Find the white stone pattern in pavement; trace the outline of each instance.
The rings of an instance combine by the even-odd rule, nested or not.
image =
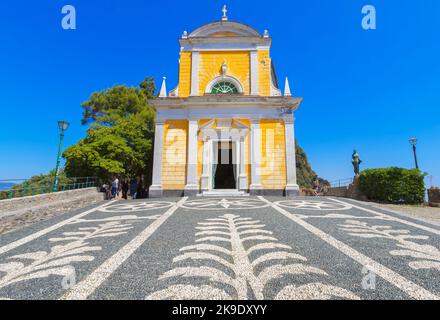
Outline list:
[[[121,248],[81,281],[63,295],[60,299],[63,300],[82,300],[86,299],[107,279],[144,243],[148,240],[150,236],[156,232],[174,213],[189,197],[184,197],[171,207],[157,219],[149,225],[128,243]]]
[[[147,202],[138,202],[120,203],[110,206],[99,209],[99,211],[106,212],[115,213],[134,212],[154,210],[158,209],[162,209],[171,207],[175,203],[166,201],[149,201]]]
[[[330,211],[341,210],[347,210],[351,209],[351,206],[347,204],[341,204],[333,202],[328,201],[310,200],[286,200],[280,201],[274,203],[282,207],[290,208],[294,209],[311,210],[327,211],[332,210]]]
[[[115,199],[104,204],[86,211],[67,219],[60,222],[56,224],[34,233],[1,247],[0,248],[0,255],[16,248],[32,241],[40,237],[60,228],[70,223],[81,219],[89,214],[98,210],[115,202]]]
[[[120,222],[108,222],[95,227],[84,227],[78,228],[78,231],[68,232],[64,232],[62,237],[49,239],[50,242],[61,243],[54,246],[48,252],[44,251],[36,251],[12,256],[8,258],[11,262],[0,264],[0,273],[5,273],[0,280],[0,289],[18,282],[40,278],[45,278],[53,275],[65,277],[69,277],[75,272],[72,263],[89,262],[95,260],[91,252],[101,251],[102,247],[93,245],[90,243],[93,239],[114,237],[125,234],[132,228],[131,224],[124,224]]]
[[[399,249],[390,251],[390,254],[396,256],[404,256],[414,258],[415,261],[409,262],[409,266],[414,269],[428,269],[432,268],[440,271],[440,251],[434,246],[426,244],[420,244],[411,240],[428,240],[429,236],[417,235],[411,235],[409,230],[395,229],[387,225],[368,225],[368,223],[354,220],[347,220],[345,223],[340,225],[340,229],[352,236],[369,239],[379,238],[393,241]]]
[[[173,259],[173,263],[197,261],[216,262],[231,271],[234,276],[229,275],[215,266],[197,266],[177,267],[164,273],[158,280],[174,278],[179,279],[198,277],[206,280],[207,283],[199,286],[188,284],[182,284],[172,285],[167,288],[148,295],[146,299],[156,300],[165,299],[232,299],[247,300],[251,295],[259,300],[267,298],[264,294],[264,288],[272,281],[287,275],[299,276],[309,274],[328,276],[325,271],[307,264],[307,258],[293,252],[291,247],[278,241],[271,232],[264,229],[265,225],[258,220],[231,214],[226,214],[216,218],[211,218],[197,224],[196,245],[187,246],[180,249],[182,254]],[[288,285],[276,294],[275,299],[328,299],[332,298],[349,299],[360,299],[355,294],[342,288],[318,282],[314,282],[304,285]],[[227,293],[221,286],[222,284],[235,289],[233,294]],[[250,257],[251,253],[264,251],[252,261]],[[246,250],[244,244],[251,241],[256,243]],[[256,275],[256,267],[262,265],[266,266]],[[226,255],[230,259],[226,260],[222,255]],[[268,266],[268,262],[274,262]]]
[[[180,206],[183,208],[203,211],[210,210],[227,210],[254,209],[268,207],[267,203],[254,198],[207,198],[209,199],[204,199],[188,201]]]
[[[64,244],[53,246],[48,252],[44,251],[31,252],[12,256],[5,259],[12,262],[0,263],[0,289],[18,282],[40,278],[46,278],[52,275],[67,277],[71,276],[74,271],[74,267],[70,264],[77,263],[91,262],[95,259],[91,252],[101,251],[102,247],[90,244],[93,239],[115,237],[127,233],[132,227],[133,223],[140,220],[156,220],[162,216],[158,214],[146,216],[137,209],[141,206],[136,206],[134,210],[121,211],[111,208],[114,207],[120,208],[119,204],[109,207],[109,211],[104,211],[113,201],[107,204],[87,211],[65,220],[57,224],[0,248],[5,252],[36,239],[43,235],[65,226],[78,225],[85,225],[86,227],[77,226],[73,231],[63,232],[63,236],[58,238],[50,238],[48,242],[68,242]],[[152,201],[153,205],[149,205],[144,201],[142,206],[148,210],[165,208],[173,205],[173,202],[164,202]],[[94,212],[121,213],[120,215],[101,218],[92,218],[87,219],[86,216]],[[123,204],[126,209],[128,204]],[[122,214],[124,212],[132,214]],[[93,224],[96,226],[89,226]]]
[[[333,201],[342,204],[351,206],[354,208],[367,212],[371,213],[379,217],[381,217],[385,220],[393,221],[405,224],[437,235],[440,235],[440,230],[439,230],[435,228],[424,225],[400,218],[394,217],[394,216],[377,211],[366,208],[352,204],[339,200],[331,198],[329,198]]]
[[[398,273],[372,259],[356,250],[345,243],[335,238],[327,233],[307,222],[305,220],[273,203],[261,196],[257,197],[269,204],[274,209],[286,217],[310,232],[336,249],[360,264],[362,266],[368,266],[369,270],[406,293],[414,299],[423,300],[439,300],[440,297],[419,285],[409,280]],[[385,217],[387,216],[381,213],[381,216]],[[366,209],[365,211],[372,211]]]

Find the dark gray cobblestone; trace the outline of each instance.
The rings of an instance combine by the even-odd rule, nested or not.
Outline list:
[[[98,209],[86,208],[0,236],[0,298],[19,299],[283,299],[431,299],[440,297],[440,228],[436,225],[390,213],[349,201],[338,201],[328,198],[304,198],[289,199],[277,197],[204,198],[193,197],[186,200],[182,198],[127,201],[119,201]]]

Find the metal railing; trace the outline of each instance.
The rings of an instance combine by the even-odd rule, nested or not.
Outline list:
[[[5,180],[0,180],[0,183],[20,184],[24,186],[22,188],[18,188],[13,185],[7,190],[0,191],[0,200],[24,197],[27,196],[32,196],[42,194],[52,193],[53,181],[39,184],[38,182],[34,183],[37,185],[32,185],[31,180],[25,179],[7,179]],[[68,178],[68,182],[60,183],[57,192],[80,189],[95,187],[97,186],[97,177],[75,177],[73,178]]]
[[[330,185],[332,188],[341,187],[348,187],[349,185],[353,183],[353,178],[345,178],[347,179],[342,179],[338,180],[330,181]]]

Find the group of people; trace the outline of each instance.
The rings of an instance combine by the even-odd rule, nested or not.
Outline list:
[[[103,185],[103,190],[106,194],[106,199],[126,199],[127,201],[129,195],[133,199],[140,197],[142,192],[142,185],[137,178],[132,178],[129,183],[125,180],[121,180],[116,176],[114,176],[111,183],[107,183]]]

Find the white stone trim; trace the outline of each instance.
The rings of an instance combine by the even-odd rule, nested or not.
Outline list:
[[[260,118],[277,119],[281,119],[280,111],[276,108],[272,109],[254,108],[234,108],[233,110],[230,108],[215,109],[208,108],[204,109],[191,109],[187,110],[183,109],[182,110],[174,109],[161,109],[157,110],[157,118],[164,120],[175,120],[198,119],[209,119],[213,118],[220,119],[229,119],[231,116],[231,112],[234,112],[234,117],[241,118],[246,118],[244,119],[255,117],[257,114]]]
[[[165,124],[164,121],[156,120],[155,127],[154,155],[153,158],[153,167],[152,186],[150,187],[150,191],[158,192],[162,192],[162,162],[163,156],[162,154],[164,138],[164,128]]]
[[[160,98],[166,98],[167,96],[166,81],[166,77],[163,77],[163,79],[159,95]]]
[[[193,38],[208,37],[214,33],[223,32],[232,32],[238,35],[246,37],[261,37],[261,34],[253,28],[249,26],[239,22],[229,21],[216,21],[214,22],[208,23],[199,27],[193,31],[188,35],[188,38]]]
[[[197,190],[198,192],[199,187],[197,179],[197,172],[198,140],[198,121],[191,119],[188,124],[188,134],[187,157],[187,183],[184,190],[188,191]]]
[[[232,38],[226,40],[225,38],[217,39],[214,38],[214,40],[208,39],[204,40],[207,42],[197,42],[193,41],[184,43],[182,45],[181,50],[185,52],[198,51],[202,52],[217,51],[241,51],[264,50],[270,50],[270,43],[255,43],[255,41],[252,41],[252,38],[239,38],[242,40],[238,43],[238,39]],[[212,42],[215,40],[217,42]]]
[[[271,81],[270,92],[270,96],[277,97],[283,96],[282,95],[281,90],[275,86],[272,72],[271,71],[270,77]]]
[[[226,81],[232,83],[237,89],[239,93],[243,93],[244,92],[243,87],[239,80],[236,78],[232,76],[226,75],[222,75],[220,76],[219,76],[210,81],[205,89],[205,93],[209,94],[212,92],[212,88],[218,83],[224,81]]]
[[[166,108],[179,109],[212,108],[230,108],[245,107],[250,108],[254,107],[269,108],[275,108],[288,107],[295,111],[299,106],[302,101],[302,98],[287,97],[267,97],[243,95],[237,94],[239,95],[232,95],[228,96],[220,95],[211,95],[195,96],[184,98],[181,97],[177,98],[162,98],[150,99],[149,103],[153,105],[156,109]]]
[[[261,138],[260,119],[255,119],[251,119],[251,131],[250,135],[251,141],[250,140],[251,150],[251,181],[250,190],[259,190],[263,189],[261,182]]]
[[[200,55],[198,51],[194,51],[192,52],[191,65],[191,90],[190,95],[193,96],[198,96],[199,94],[199,69]]]
[[[253,49],[250,53],[250,63],[251,83],[251,90],[250,94],[253,95],[259,95],[259,87],[258,80],[259,82],[258,71],[258,60],[257,51]]]
[[[202,169],[201,184],[201,188],[202,192],[205,191],[209,191],[210,189],[210,172],[211,164],[210,160],[211,148],[209,139],[208,138],[203,140],[204,141],[203,148],[203,160]]]
[[[169,97],[178,97],[179,95],[179,86],[176,86],[174,89],[169,92]]]
[[[248,189],[248,182],[246,170],[246,162],[247,162],[245,157],[246,153],[245,138],[241,137],[239,142],[240,146],[239,150],[240,150],[239,174],[237,184],[238,182],[238,188],[240,191],[244,191]]]
[[[208,179],[209,183],[208,184],[208,189],[204,191],[210,191],[214,190],[214,176],[212,170],[209,170],[215,162],[217,164],[217,157],[213,157],[215,152],[216,156],[218,151],[214,149],[214,143],[218,143],[227,142],[227,143],[232,142],[233,153],[233,164],[236,165],[236,185],[235,189],[230,189],[233,190],[239,191],[240,159],[240,138],[235,137],[231,136],[225,138],[224,135],[219,138],[209,138],[210,150],[209,157],[210,157],[208,173],[209,178]],[[235,160],[234,158],[235,154]]]
[[[294,119],[293,115],[284,115],[285,135],[286,169],[286,179],[287,183],[286,188],[286,195],[294,195],[299,193],[299,187],[297,183],[296,160],[296,148],[295,144],[294,123]]]

